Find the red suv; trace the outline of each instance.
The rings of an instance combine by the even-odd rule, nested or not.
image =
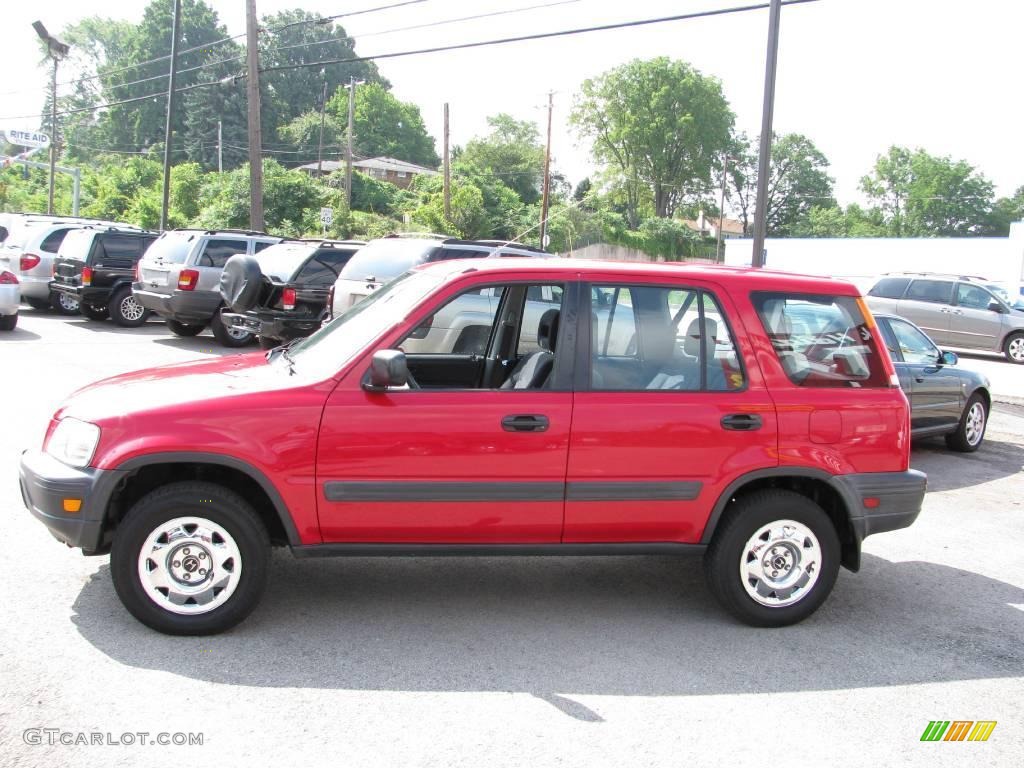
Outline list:
[[[79,390],[52,417],[42,450],[22,455],[21,486],[26,506],[62,541],[89,554],[110,553],[113,584],[129,612],[153,629],[174,634],[212,634],[237,624],[256,606],[266,582],[271,545],[289,546],[294,555],[621,554],[703,552],[708,585],[726,609],[750,625],[777,626],[795,623],[817,610],[832,589],[840,564],[857,571],[863,537],[911,525],[922,503],[927,478],[909,467],[910,410],[873,319],[854,286],[838,280],[715,267],[505,259],[443,262],[414,269],[358,304],[314,335],[273,351],[163,367],[115,377]],[[461,345],[467,326],[482,343]]]

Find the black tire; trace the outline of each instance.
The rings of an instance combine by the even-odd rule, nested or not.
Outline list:
[[[989,409],[984,396],[975,392],[968,400],[962,413],[956,431],[945,436],[947,447],[955,451],[968,453],[976,451],[982,444],[988,421]]]
[[[96,307],[86,304],[80,304],[80,310],[81,314],[90,320],[99,321],[103,321],[109,319],[109,310],[106,306]]]
[[[0,316],[0,331],[12,331],[16,328],[18,320],[18,313],[7,315]]]
[[[127,610],[142,623],[159,632],[174,635],[208,635],[225,631],[243,621],[257,605],[265,588],[270,554],[270,542],[265,526],[249,504],[237,494],[213,482],[184,481],[160,487],[146,495],[134,504],[115,532],[111,552],[111,575],[115,590]],[[140,573],[143,550],[151,536],[156,536],[162,525],[179,518],[201,520],[210,531],[215,527],[229,536],[220,540],[221,546],[232,545],[237,548],[240,564],[232,557],[219,572],[211,567],[209,576],[200,576],[198,556],[208,547],[216,547],[217,535],[192,545],[198,551],[191,553],[194,566],[184,563],[185,557],[174,561],[180,572],[195,573],[197,579],[218,580],[220,584],[232,583],[234,591],[220,599],[212,583],[203,591],[215,601],[224,601],[205,612],[186,614],[169,611],[170,601],[159,604],[157,600],[170,594],[170,590],[151,597]],[[185,539],[168,552],[162,564],[159,557],[147,559],[155,573],[167,565],[162,574],[170,584],[184,590],[194,586],[174,578],[171,572],[171,555],[181,553],[191,543]],[[202,610],[200,603],[186,601],[178,604],[184,609]],[[189,530],[186,524],[175,528],[184,533]],[[231,583],[235,567],[238,575]]]
[[[277,347],[284,343],[282,340],[269,337],[259,336],[257,338],[260,348],[264,350],[269,350]]]
[[[228,259],[223,268],[220,279],[219,288],[224,304],[235,312],[245,312],[252,308],[257,302],[264,280],[259,263],[254,257],[243,254],[236,254]]]
[[[801,621],[816,611],[829,595],[835,583],[840,565],[841,549],[836,529],[827,514],[807,497],[788,490],[770,489],[744,495],[728,507],[704,556],[705,575],[710,590],[724,608],[744,623],[760,627],[782,627]],[[748,592],[741,574],[741,562],[756,562],[756,558],[745,557],[748,542],[762,529],[771,523],[792,520],[809,530],[817,540],[819,555],[816,580],[793,602],[787,605],[766,605],[754,599]],[[764,600],[785,600],[791,595],[780,596],[768,586]],[[767,558],[776,548],[766,551],[761,561],[770,562]],[[790,570],[791,566],[779,565],[780,570]],[[752,590],[757,582],[749,580]],[[780,544],[781,551],[788,548]],[[784,556],[779,563],[787,562]]]
[[[53,307],[49,299],[44,299],[24,297],[27,304],[33,309],[39,311],[47,311]]]
[[[210,326],[214,336],[219,343],[223,346],[231,348],[238,348],[246,346],[254,341],[255,335],[250,332],[232,334],[224,324],[221,317],[222,308],[216,312],[211,321]]]
[[[147,320],[151,312],[139,305],[132,293],[130,286],[124,286],[113,293],[108,304],[108,311],[113,322],[119,326],[132,328],[142,326]]]
[[[1024,333],[1017,332],[1009,335],[1004,341],[1003,350],[1006,357],[1010,362],[1018,364],[1024,364]]]
[[[58,292],[54,292],[51,296],[50,303],[52,308],[59,314],[67,316],[72,316],[80,313],[80,305],[78,301],[69,295]]]
[[[188,324],[167,318],[166,323],[171,332],[180,337],[194,337],[203,331],[206,326],[202,324]]]

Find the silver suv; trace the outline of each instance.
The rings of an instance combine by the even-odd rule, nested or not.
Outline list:
[[[185,229],[166,232],[152,244],[138,264],[137,280],[132,287],[136,302],[164,318],[172,332],[180,336],[196,336],[209,324],[216,339],[225,347],[242,347],[255,338],[251,332],[226,326],[221,319],[223,303],[220,291],[220,277],[224,265],[231,256],[238,254],[254,255],[283,239],[263,233],[233,230],[200,230]]]
[[[868,304],[873,312],[893,314],[906,318],[926,332],[937,345],[1002,353],[1012,362],[1024,365],[1024,310],[1008,303],[987,287],[991,282],[979,277],[924,273],[885,275],[868,292]]]
[[[421,264],[456,259],[490,258],[511,256],[526,257],[550,257],[548,253],[536,248],[518,243],[493,240],[462,240],[439,235],[412,234],[408,235],[392,235],[370,241],[353,256],[342,270],[335,284],[330,309],[334,316],[339,315],[384,284],[410,269]]]

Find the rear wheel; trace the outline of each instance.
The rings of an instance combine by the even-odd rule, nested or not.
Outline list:
[[[98,321],[102,321],[109,318],[109,311],[107,307],[96,307],[86,304],[80,304],[80,313],[90,320]]]
[[[974,452],[979,448],[983,440],[987,425],[988,409],[982,396],[976,393],[968,401],[955,432],[947,435],[945,439],[948,447],[953,450],[961,452]]]
[[[238,329],[226,326],[223,321],[221,315],[222,309],[216,312],[212,318],[210,326],[214,336],[220,344],[227,347],[236,348],[242,347],[251,343],[255,337],[254,334],[243,329]]]
[[[257,605],[266,585],[270,546],[267,530],[250,505],[236,493],[210,482],[178,482],[156,489],[139,500],[129,511],[115,533],[111,551],[111,575],[116,592],[128,611],[138,620],[159,632],[176,635],[206,635],[225,631],[242,621]]]
[[[0,331],[12,331],[16,328],[19,314],[15,313],[16,314],[0,316]]]
[[[108,309],[112,320],[121,327],[138,327],[146,322],[149,312],[137,302],[133,295],[130,287],[126,286],[114,292],[108,305]]]
[[[1009,361],[1018,364],[1024,364],[1024,333],[1014,333],[1007,338],[1004,343],[1004,353]]]
[[[704,566],[709,588],[725,609],[747,624],[764,627],[779,627],[797,623],[812,614],[827,598],[837,578],[841,552],[838,535],[828,515],[809,499],[792,491],[773,489],[752,493],[732,503],[705,554]]]
[[[72,315],[79,314],[80,306],[78,300],[66,294],[57,292],[53,294],[51,301],[51,305],[59,314],[66,315]]]
[[[39,311],[44,311],[48,310],[52,307],[50,300],[37,298],[25,297],[25,300],[32,309]]]
[[[173,334],[182,337],[193,337],[204,331],[205,325],[201,324],[188,324],[169,319],[165,322]]]

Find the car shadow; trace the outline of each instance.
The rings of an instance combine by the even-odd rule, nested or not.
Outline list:
[[[151,336],[166,335],[170,332],[163,321],[152,319],[137,327],[122,327],[109,320],[92,320],[83,317],[67,316],[63,318],[70,325],[94,332],[135,335],[134,336],[146,335]]]
[[[295,560],[285,551],[274,555],[269,590],[253,615],[233,631],[208,638],[168,637],[137,623],[118,602],[106,563],[100,567],[75,600],[73,620],[84,640],[118,663],[217,683],[290,688],[438,691],[529,692],[581,721],[597,715],[569,698],[574,694],[658,696],[827,690],[1019,676],[1024,665],[1024,613],[1012,605],[1024,603],[1024,589],[957,568],[925,562],[892,562],[866,554],[860,574],[842,572],[832,596],[814,616],[799,625],[775,630],[750,628],[733,620],[715,604],[704,584],[699,557],[421,558]]]
[[[166,338],[155,339],[154,343],[181,350],[186,350],[210,355],[223,356],[258,351],[258,347],[254,344],[239,348],[232,348],[224,347],[211,336],[200,335],[195,337],[180,337],[174,336]]]
[[[10,331],[0,331],[0,341],[26,341],[40,339],[41,336],[31,331],[20,327],[16,327]]]
[[[931,438],[914,443],[911,458],[911,466],[928,474],[928,491],[946,491],[978,485],[1018,474],[1024,469],[1024,447],[1014,443],[1000,441],[986,437],[980,448],[975,453],[964,453],[948,450],[942,438]]]

